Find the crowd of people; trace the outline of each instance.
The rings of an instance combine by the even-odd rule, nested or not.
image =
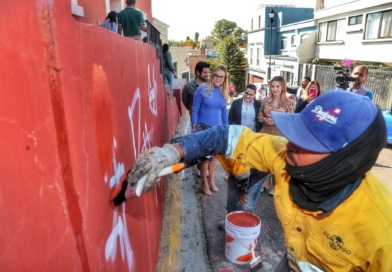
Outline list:
[[[319,82],[304,78],[296,99],[287,98],[286,83],[282,77],[274,77],[269,83],[269,94],[262,102],[255,100],[256,87],[251,84],[246,86],[243,97],[234,101],[227,116],[226,105],[229,95],[227,70],[222,66],[215,67],[208,81],[208,65],[198,62],[195,73],[197,78],[184,87],[183,100],[191,114],[193,126],[202,121],[212,125],[207,130],[184,136],[178,143],[171,145],[167,144],[142,153],[129,172],[129,182],[137,182],[143,174],[147,176],[144,192],[148,192],[159,179],[158,174],[160,170],[175,163],[211,156],[219,160],[224,170],[229,171],[227,201],[227,212],[242,210],[252,212],[263,185],[271,172],[275,193],[275,208],[284,230],[287,251],[274,271],[392,271],[391,255],[392,251],[392,194],[369,172],[375,163],[380,152],[386,145],[386,125],[380,109],[372,102],[372,96],[363,85],[367,78],[367,69],[363,66],[356,67],[352,75],[356,79],[347,91],[322,91]],[[211,160],[202,165],[202,189],[205,194],[210,195],[209,185],[213,191],[217,191],[211,166],[215,166]],[[210,169],[209,183],[206,173]]]

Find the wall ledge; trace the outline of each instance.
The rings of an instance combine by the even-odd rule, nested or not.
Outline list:
[[[379,39],[376,39],[362,40],[362,43],[375,43],[388,42],[392,42],[392,38],[383,38]]]
[[[335,44],[344,44],[344,41],[332,41],[330,42],[318,42],[315,44],[320,45]]]

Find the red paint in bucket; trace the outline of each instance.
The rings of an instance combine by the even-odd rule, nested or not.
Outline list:
[[[260,219],[256,216],[250,213],[246,212],[241,212],[243,213],[237,213],[229,214],[227,219],[228,219],[229,222],[236,226],[243,227],[254,227],[260,224]]]

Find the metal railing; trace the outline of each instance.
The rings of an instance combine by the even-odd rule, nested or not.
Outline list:
[[[143,41],[157,48],[156,49],[156,56],[158,61],[159,59],[160,63],[160,72],[162,75],[163,71],[163,63],[162,46],[162,42],[160,38],[160,33],[158,29],[151,23],[147,20],[145,20],[145,22],[147,26],[147,39]]]
[[[364,85],[368,89],[373,92],[373,99],[374,103],[378,105],[382,110],[386,110],[392,108],[392,69],[388,67],[369,67],[368,73],[368,77]],[[333,66],[326,66],[318,65],[304,64],[300,64],[299,69],[299,79],[302,79],[303,69],[304,65],[305,65],[306,69],[306,76],[310,77],[311,79],[319,82],[321,86],[322,91],[325,92],[336,89],[337,85],[335,80],[336,74],[333,70]],[[315,69],[315,72],[312,71]]]

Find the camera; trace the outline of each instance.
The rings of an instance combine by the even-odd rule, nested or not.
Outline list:
[[[336,71],[336,75],[335,79],[338,85],[337,87],[340,89],[345,90],[347,90],[349,87],[349,82],[355,82],[356,79],[352,77],[348,76],[350,75],[348,67],[336,66],[334,67],[334,71]]]

